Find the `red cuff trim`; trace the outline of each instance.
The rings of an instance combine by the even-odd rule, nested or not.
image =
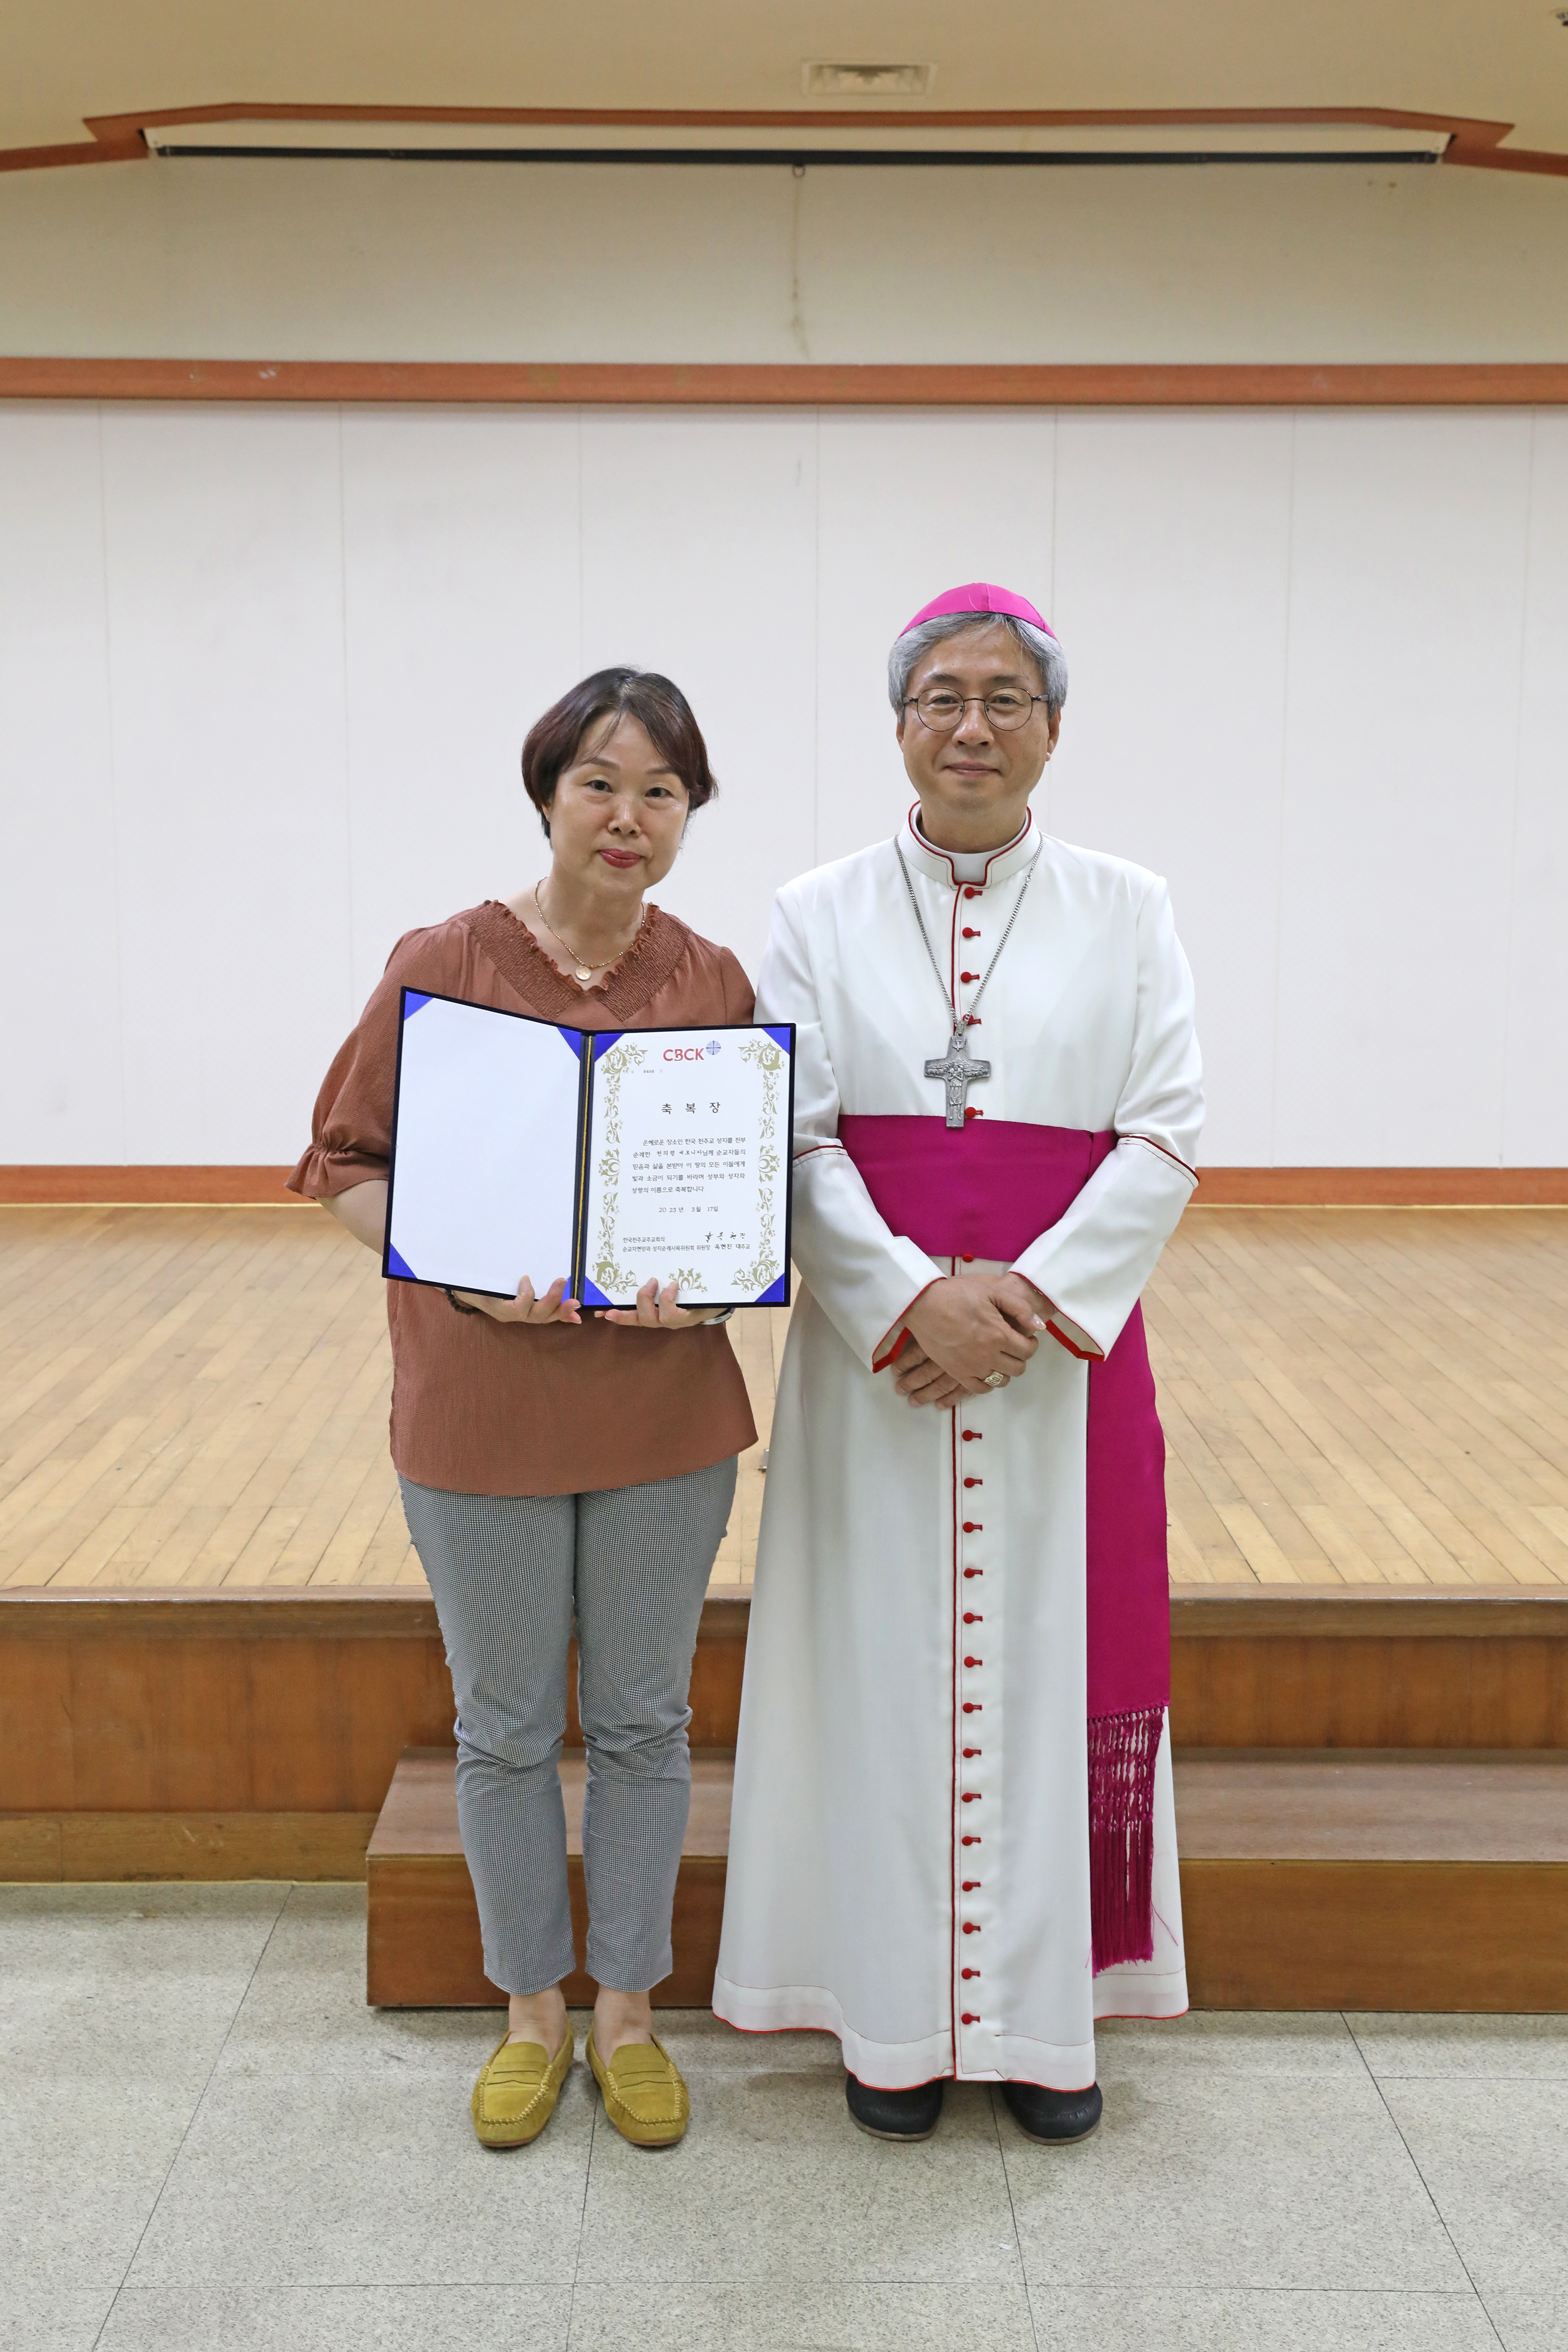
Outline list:
[[[795,1153],[794,1160],[795,1164],[805,1158],[820,1151],[837,1151],[844,1154],[846,1148],[842,1143],[836,1140],[830,1140],[808,1146]]]
[[[1159,1152],[1172,1160],[1193,1179],[1194,1185],[1199,1181],[1198,1171],[1182,1160],[1173,1152],[1152,1138],[1134,1133],[1121,1137],[1119,1140],[1136,1140]]]
[[[1054,1321],[1047,1318],[1046,1325],[1047,1331],[1077,1360],[1088,1362],[1103,1360],[1103,1357],[1098,1352],[1079,1348]]]
[[[879,1373],[896,1360],[910,1336],[903,1319],[919,1301],[935,1284],[937,1277],[926,1285],[910,1300],[898,1322],[884,1336],[880,1352],[875,1352],[872,1360],[872,1372]]]

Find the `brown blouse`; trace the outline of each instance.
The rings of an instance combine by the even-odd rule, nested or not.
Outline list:
[[[395,1370],[390,1447],[396,1470],[416,1483],[458,1492],[534,1496],[625,1486],[706,1467],[752,1444],[756,1435],[742,1377],[723,1327],[669,1333],[633,1330],[588,1317],[580,1327],[507,1325],[455,1310],[442,1290],[396,1280],[386,1285]],[[289,1181],[290,1189],[320,1200],[388,1172],[400,990],[405,985],[590,1030],[750,1022],[754,994],[737,959],[654,907],[626,957],[595,988],[584,991],[563,976],[509,908],[493,900],[399,940],[357,1025],[333,1060],[315,1105],[311,1143]]]

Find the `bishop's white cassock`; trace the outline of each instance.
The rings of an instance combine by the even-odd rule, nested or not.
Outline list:
[[[1191,983],[1163,880],[1131,865],[1043,837],[1036,826],[977,866],[931,849],[910,814],[899,838],[803,877],[779,892],[759,983],[757,1019],[797,1024],[794,1255],[803,1278],[780,1375],[748,1646],[715,2011],[745,2031],[821,2028],[840,2036],[847,2068],[867,2083],[899,2090],[943,2075],[1081,2089],[1093,2083],[1096,2015],[1177,2016],[1187,2006],[1167,1727],[1154,1771],[1153,1958],[1092,1974],[1086,1718],[1085,1544],[1086,1357],[1110,1352],[1189,1197],[1203,1104]],[[1024,1375],[952,1411],[913,1408],[897,1393],[889,1350],[916,1295],[961,1262],[934,1259],[884,1222],[840,1137],[841,1117],[942,1118],[943,1086],[923,1065],[946,1051],[952,1024],[899,868],[900,847],[955,1013],[967,1013],[1016,904],[1018,918],[967,1037],[991,1071],[968,1097],[986,1119],[1116,1137],[1068,1208],[1012,1261],[1054,1303],[1068,1346],[1046,1338]]]

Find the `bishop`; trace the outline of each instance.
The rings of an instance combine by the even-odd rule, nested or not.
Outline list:
[[[801,877],[779,892],[758,988],[758,1019],[797,1024],[794,1251],[803,1279],[780,1373],[741,1717],[728,1885],[714,2009],[737,2028],[826,2030],[840,2039],[854,2121],[895,2142],[930,2135],[949,2079],[995,2084],[1023,2128],[1046,2141],[1080,2137],[1099,2121],[1093,2027],[1107,2013],[1173,2018],[1187,2006],[1167,1720],[1169,1633],[1163,1446],[1138,1298],[1193,1189],[1203,1098],[1191,981],[1162,879],[1140,866],[1042,835],[1028,803],[1058,738],[1067,677],[1059,643],[1034,605],[1012,592],[973,583],[923,606],[893,646],[889,687],[915,803],[897,837]],[[946,1055],[930,1054],[936,1022],[952,1033]]]

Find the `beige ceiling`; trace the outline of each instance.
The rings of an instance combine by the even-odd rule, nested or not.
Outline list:
[[[1513,122],[1509,146],[1568,151],[1568,34],[1547,0],[9,0],[0,18],[0,148],[43,146],[82,139],[83,117],[234,101],[323,104],[764,109],[803,106],[801,64],[809,58],[933,62],[938,69],[930,104],[936,109],[1376,106]]]

